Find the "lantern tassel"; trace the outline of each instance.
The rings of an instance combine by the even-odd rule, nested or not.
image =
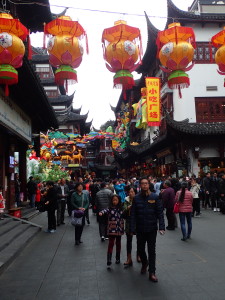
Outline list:
[[[181,86],[179,84],[178,89],[179,98],[182,99]]]
[[[88,42],[88,38],[86,33],[85,31],[85,35],[86,47],[86,53],[89,54],[89,49]]]
[[[31,44],[30,33],[29,31],[28,40],[28,60],[31,60],[32,58],[32,49]]]
[[[5,86],[5,96],[7,96],[8,98],[9,94],[9,88],[7,84]]]

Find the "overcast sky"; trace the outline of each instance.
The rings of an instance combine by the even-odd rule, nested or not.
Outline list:
[[[50,0],[52,12],[57,13],[63,11],[64,7],[73,7],[68,9],[67,13],[74,21],[78,21],[86,31],[88,36],[89,50],[89,55],[84,54],[82,63],[77,69],[78,83],[69,88],[69,94],[72,94],[75,89],[74,104],[75,109],[82,106],[82,114],[89,112],[88,122],[93,119],[92,125],[97,129],[104,123],[109,120],[115,120],[114,115],[110,108],[110,104],[116,107],[121,90],[113,89],[113,77],[114,73],[112,73],[106,69],[102,49],[101,40],[103,29],[114,26],[114,21],[121,19],[127,21],[127,24],[134,27],[138,27],[141,31],[144,52],[146,48],[147,38],[147,29],[146,20],[144,16],[144,10],[148,15],[152,23],[161,30],[163,30],[166,22],[166,0],[148,1],[144,0],[132,1],[112,0],[114,1],[96,0],[84,0],[80,1],[68,0]],[[181,9],[186,11],[194,0],[173,0],[174,4]],[[33,38],[31,43],[35,46],[41,46],[42,39],[38,40]],[[135,79],[141,77],[137,73],[133,72]],[[101,12],[99,11],[107,11],[112,13]],[[57,8],[55,5],[62,6]]]

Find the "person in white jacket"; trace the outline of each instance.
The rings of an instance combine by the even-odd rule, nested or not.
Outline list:
[[[192,216],[195,217],[193,216],[200,216],[200,201],[199,196],[200,186],[197,182],[195,178],[192,178],[191,183],[191,188],[190,190],[193,196],[193,212]],[[196,215],[195,214],[196,212]]]

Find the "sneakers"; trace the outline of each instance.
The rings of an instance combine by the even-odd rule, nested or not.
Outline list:
[[[216,212],[217,212],[217,208],[214,208],[213,211]]]
[[[220,208],[217,208],[217,212],[220,212]]]
[[[105,241],[105,237],[103,235],[101,238],[102,243],[103,242]]]
[[[53,229],[48,232],[50,233],[55,233],[56,230]]]

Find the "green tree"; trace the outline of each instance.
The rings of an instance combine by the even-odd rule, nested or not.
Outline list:
[[[109,126],[113,126],[111,127],[114,128],[115,120],[109,120],[100,126],[100,130],[105,131],[106,131],[106,130]]]

